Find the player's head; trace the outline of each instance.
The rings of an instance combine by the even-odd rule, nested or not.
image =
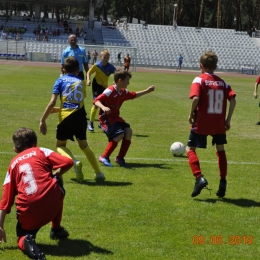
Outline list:
[[[64,62],[64,69],[66,73],[78,74],[79,70],[79,63],[78,61],[75,57],[71,56],[67,58],[66,58]]]
[[[200,63],[203,67],[205,69],[210,71],[214,71],[217,67],[218,58],[216,54],[212,51],[206,51],[205,54],[204,52],[200,58]]]
[[[36,134],[33,130],[28,128],[23,127],[21,128],[20,128],[13,134],[12,139],[14,146],[14,148],[15,152],[19,153],[29,148],[37,146],[37,138]]]
[[[100,56],[102,63],[107,63],[109,61],[110,57],[110,53],[107,49],[103,49],[101,52]]]
[[[122,85],[122,87],[126,88],[129,83],[129,79],[130,80],[132,76],[130,72],[121,70],[119,70],[114,73],[114,82],[118,85]]]
[[[68,40],[69,44],[73,47],[77,46],[77,38],[75,34],[71,34],[70,36],[69,34]]]

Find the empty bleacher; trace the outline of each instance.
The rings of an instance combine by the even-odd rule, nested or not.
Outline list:
[[[232,71],[240,71],[243,66],[255,67],[258,71],[260,67],[260,44],[256,44],[258,39],[249,37],[246,32],[239,32],[229,29],[222,29],[183,27],[179,26],[176,30],[171,26],[149,25],[145,27],[141,24],[128,24],[128,28],[126,31],[122,25],[118,27],[100,26],[94,26],[94,29],[88,28],[83,21],[70,20],[74,33],[76,27],[83,27],[87,34],[87,39],[79,38],[79,45],[85,45],[87,50],[91,50],[97,49],[100,54],[101,48],[106,48],[110,49],[111,55],[111,62],[117,63],[117,53],[122,50],[122,58],[128,52],[133,54],[136,51],[132,48],[136,48],[137,52],[134,62],[136,66],[157,67],[163,67],[172,68],[177,66],[177,57],[180,53],[184,56],[183,68],[192,69],[199,69],[199,64],[198,59],[203,52],[207,50],[213,50],[219,56],[218,69]],[[25,21],[12,19],[5,25],[22,26],[25,22],[27,29],[26,33],[22,36],[25,43],[24,53],[14,53],[22,58],[26,53],[33,52],[38,52],[51,53],[53,61],[59,61],[62,51],[67,45],[68,34],[64,34],[62,27],[60,37],[54,37],[50,36],[48,42],[38,41],[32,31],[42,22]],[[54,29],[58,26],[54,19],[46,19],[45,26]],[[0,52],[0,58],[13,57],[7,56],[11,53]],[[13,56],[15,58],[19,57]]]

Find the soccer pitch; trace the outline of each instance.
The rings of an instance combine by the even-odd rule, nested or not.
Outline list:
[[[194,185],[194,180],[186,157],[173,157],[169,149],[171,144],[176,141],[186,144],[189,133],[188,117],[190,106],[189,93],[191,82],[198,73],[173,73],[141,72],[136,71],[130,81],[129,91],[140,91],[151,85],[155,86],[154,92],[134,100],[125,102],[121,109],[121,116],[130,124],[133,131],[132,143],[125,160],[132,167],[128,169],[121,168],[114,162],[119,146],[111,156],[112,168],[101,167],[106,176],[106,182],[102,185],[95,184],[93,171],[76,143],[68,141],[68,146],[83,163],[84,180],[82,184],[77,183],[73,168],[63,176],[66,192],[62,224],[70,233],[69,238],[58,242],[49,239],[50,224],[39,230],[36,241],[40,248],[45,254],[47,259],[123,259],[136,260],[145,259],[180,260],[249,259],[256,259],[259,252],[260,229],[258,227],[260,222],[259,175],[260,163],[258,141],[260,137],[260,128],[256,124],[259,112],[258,101],[253,98],[254,87],[256,76],[228,75],[219,74],[237,93],[237,104],[231,123],[231,128],[227,135],[226,153],[228,162],[227,191],[225,199],[220,199],[215,195],[219,182],[217,159],[215,148],[211,146],[211,137],[208,138],[208,149],[197,149],[203,173],[208,180],[211,191],[204,189],[198,197],[192,199],[191,195]],[[55,131],[57,123],[57,114],[50,115],[47,121],[48,132],[46,136],[39,134],[39,120],[51,96],[52,87],[59,74],[59,68],[47,67],[16,66],[0,65],[1,84],[0,89],[1,102],[0,167],[0,179],[3,183],[9,162],[15,155],[11,138],[14,131],[23,126],[33,128],[38,136],[38,145],[55,150]],[[15,206],[11,213],[6,216],[5,227],[8,242],[0,244],[0,259],[28,259],[17,247]],[[88,143],[99,158],[107,143],[107,138],[98,127],[95,121],[95,133],[87,132]],[[88,116],[92,105],[91,87],[87,87],[86,109]],[[109,83],[113,82],[112,75]]]

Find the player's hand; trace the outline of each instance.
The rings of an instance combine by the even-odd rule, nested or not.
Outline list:
[[[155,90],[155,89],[154,85],[150,85],[152,86],[149,86],[147,90],[149,91],[147,92],[151,92]]]
[[[86,85],[87,83],[87,86],[90,86],[91,82],[92,81],[87,81]]]
[[[2,241],[6,242],[6,234],[4,230],[5,229],[0,228],[0,243],[2,243]]]
[[[105,107],[101,110],[103,110],[105,114],[110,114],[111,112],[110,108],[109,107]]]
[[[45,120],[43,123],[41,120],[40,125],[40,133],[43,133],[41,134],[46,135],[47,133],[47,126]]]
[[[194,116],[195,118],[194,112],[191,116],[190,114],[188,120],[191,125],[194,124]]]
[[[254,92],[254,94],[255,100],[258,96],[258,94]]]
[[[231,127],[230,122],[226,121],[225,122],[226,131],[228,131]]]

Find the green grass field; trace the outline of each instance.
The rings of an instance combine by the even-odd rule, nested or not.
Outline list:
[[[226,199],[218,199],[215,194],[219,182],[217,160],[214,147],[211,146],[211,138],[208,138],[208,148],[197,150],[202,170],[209,183],[208,187],[213,191],[204,190],[197,198],[191,198],[194,182],[186,157],[173,157],[169,150],[171,144],[177,140],[186,144],[189,133],[188,115],[190,106],[189,93],[190,85],[195,75],[175,74],[134,72],[128,90],[135,91],[142,90],[153,84],[157,88],[154,92],[135,100],[125,102],[121,110],[121,114],[131,126],[134,133],[131,146],[125,161],[131,165],[130,169],[121,168],[113,162],[114,168],[101,167],[105,174],[107,180],[104,185],[95,184],[93,172],[76,143],[69,142],[68,146],[84,165],[85,181],[81,184],[76,182],[74,171],[70,171],[64,175],[66,194],[62,224],[70,233],[69,239],[58,242],[49,239],[50,225],[45,226],[39,231],[36,241],[48,259],[127,259],[131,260],[170,259],[174,260],[257,259],[260,252],[259,244],[260,238],[260,222],[259,173],[260,165],[258,144],[260,137],[260,128],[254,124],[258,121],[258,101],[252,97],[256,76],[229,76],[224,78],[237,93],[237,104],[231,124],[231,130],[227,133],[228,183]],[[22,126],[33,128],[38,133],[38,145],[55,150],[55,130],[57,122],[57,115],[52,115],[47,119],[48,132],[46,137],[39,133],[39,120],[51,96],[52,86],[59,74],[59,65],[55,68],[0,65],[1,84],[0,89],[1,102],[0,159],[0,179],[3,183],[10,160],[14,157],[11,136],[16,129]],[[0,245],[0,259],[17,260],[27,259],[17,247],[15,228],[16,224],[15,207],[6,218],[5,227],[8,242]],[[106,137],[96,126],[95,133],[87,133],[89,143],[97,157],[102,153],[107,143]],[[88,115],[93,102],[90,86],[85,104]],[[111,162],[117,154],[118,148],[112,155]]]

